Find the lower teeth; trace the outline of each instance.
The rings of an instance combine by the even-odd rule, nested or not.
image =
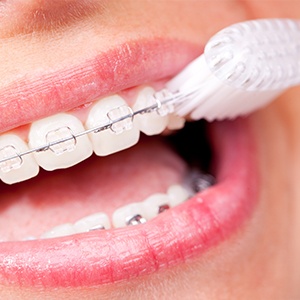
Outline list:
[[[116,228],[139,225],[147,222],[154,218],[158,215],[186,201],[199,191],[199,186],[201,186],[201,191],[208,188],[215,182],[213,176],[208,174],[197,171],[197,178],[195,172],[192,173],[192,181],[189,180],[189,187],[185,188],[181,185],[174,185],[170,186],[166,194],[153,194],[142,202],[129,204],[116,210],[112,216],[112,222],[105,213],[97,213],[85,217],[73,223],[68,223],[57,226],[44,233],[37,238],[29,235],[25,240],[46,239],[53,238],[94,231],[105,230],[112,228]],[[194,181],[198,183],[198,185],[191,185]]]

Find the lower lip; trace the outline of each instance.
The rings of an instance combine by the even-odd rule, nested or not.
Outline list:
[[[182,263],[190,258],[196,257],[225,240],[250,217],[258,198],[257,165],[255,158],[255,148],[247,120],[237,120],[233,122],[216,123],[212,127],[212,143],[216,153],[217,177],[217,184],[177,207],[164,213],[146,224],[126,228],[110,230],[54,239],[23,242],[14,242],[0,243],[0,282],[4,284],[14,284],[18,286],[69,287],[92,286],[122,281],[149,274],[161,269]]]

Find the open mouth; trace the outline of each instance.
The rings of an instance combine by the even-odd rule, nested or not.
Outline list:
[[[203,121],[189,123],[183,128],[184,120],[172,114],[159,115],[156,111],[136,117],[132,122],[123,122],[121,133],[118,128],[101,132],[92,132],[77,140],[71,139],[46,151],[36,151],[23,156],[21,162],[17,158],[10,163],[2,163],[1,179],[9,183],[24,181],[13,185],[1,184],[0,212],[1,216],[0,271],[0,281],[31,286],[40,285],[52,287],[63,286],[88,286],[116,282],[151,273],[183,262],[187,259],[195,257],[229,237],[250,215],[257,200],[257,164],[255,160],[255,147],[247,119],[224,122],[207,123]],[[154,90],[141,87],[121,92],[80,109],[35,121],[30,125],[12,130],[9,136],[3,134],[0,141],[2,152],[9,153],[18,147],[25,152],[27,147],[36,148],[58,137],[72,136],[73,132],[92,128],[113,114],[119,115],[130,103],[135,111],[144,106],[145,95]],[[162,78],[172,75],[195,52],[190,49],[189,54],[178,60],[173,68],[162,67]],[[174,49],[173,57],[177,57],[175,43],[168,47]],[[54,172],[42,171],[37,174],[40,167]],[[2,128],[8,128],[14,125],[6,123]],[[158,60],[157,52],[152,59]],[[148,43],[144,48],[154,47]]]

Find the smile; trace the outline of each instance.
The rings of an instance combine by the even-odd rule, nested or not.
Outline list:
[[[88,286],[117,282],[152,273],[196,257],[230,237],[251,216],[258,198],[258,176],[255,144],[247,118],[228,122],[217,122],[203,125],[202,121],[189,124],[182,130],[185,120],[170,114],[164,116],[152,112],[138,116],[133,122],[122,122],[121,132],[92,132],[77,140],[71,139],[44,152],[38,151],[25,156],[20,167],[16,159],[12,165],[2,163],[2,180],[10,183],[35,177],[27,181],[10,186],[2,183],[0,209],[1,218],[0,269],[1,282],[25,286],[35,286],[42,285],[47,287]],[[0,140],[1,147],[9,152],[19,145],[25,152],[27,147],[36,148],[58,137],[68,137],[77,131],[93,128],[110,116],[124,114],[120,108],[130,105],[135,111],[145,106],[145,94],[155,92],[152,88],[139,86],[145,84],[159,86],[197,55],[198,49],[190,45],[178,45],[179,41],[141,41],[121,46],[68,71],[45,75],[35,78],[20,80],[17,89],[8,88],[0,91],[2,117],[0,127],[3,133]],[[39,167],[52,172],[39,171]],[[27,241],[29,234],[35,237]],[[13,148],[6,147],[13,144]]]

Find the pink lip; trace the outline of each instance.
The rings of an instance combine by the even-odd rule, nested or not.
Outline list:
[[[150,274],[160,269],[175,265],[197,256],[225,240],[250,217],[258,198],[257,165],[253,140],[251,138],[251,129],[246,120],[238,120],[233,122],[215,123],[212,127],[212,139],[214,149],[218,149],[216,159],[218,184],[194,197],[183,204],[162,214],[148,223],[134,227],[91,233],[58,239],[23,242],[0,243],[0,282],[25,286],[61,287],[90,286],[116,282],[131,279],[141,275]]]
[[[84,59],[77,65],[70,66],[67,70],[62,70],[40,74],[28,74],[25,79],[20,80],[0,90],[0,133],[55,113],[67,111],[88,102],[94,101],[103,96],[131,87],[165,78],[175,74],[189,62],[201,53],[200,47],[186,42],[162,39],[144,40],[133,41],[116,47],[91,59]]]

